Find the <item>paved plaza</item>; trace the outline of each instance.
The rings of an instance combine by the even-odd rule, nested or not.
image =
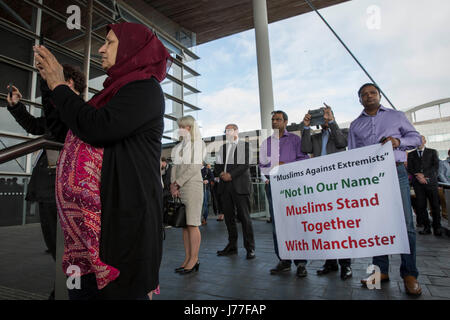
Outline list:
[[[391,282],[383,283],[381,290],[369,290],[361,286],[360,279],[367,276],[366,270],[372,259],[368,258],[352,259],[353,278],[343,281],[339,278],[339,272],[321,276],[315,274],[324,262],[317,260],[308,262],[307,266],[308,274],[307,278],[296,278],[294,266],[291,271],[282,275],[270,275],[268,271],[278,263],[273,248],[271,225],[264,220],[253,220],[256,242],[256,260],[245,260],[246,252],[242,245],[242,239],[239,225],[239,254],[229,257],[218,257],[215,253],[226,245],[227,234],[224,222],[218,222],[213,215],[208,221],[207,225],[201,227],[202,240],[200,252],[200,272],[182,276],[173,272],[183,260],[184,252],[180,229],[171,228],[166,230],[166,237],[160,275],[161,294],[153,299],[158,300],[331,300],[343,299],[348,300],[384,300],[388,299],[403,300],[413,299],[426,300],[435,300],[450,299],[450,239],[447,235],[440,238],[430,235],[417,235],[417,264],[420,272],[419,281],[424,292],[419,298],[406,295],[399,273],[400,255],[391,256],[390,276]],[[46,300],[53,286],[55,267],[50,255],[45,252],[45,247],[39,223],[22,226],[0,227],[0,300]]]

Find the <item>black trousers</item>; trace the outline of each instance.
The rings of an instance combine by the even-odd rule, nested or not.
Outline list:
[[[57,224],[57,210],[56,203],[48,202],[39,202],[39,214],[44,241],[54,260],[56,259],[56,246]]]
[[[336,266],[337,268],[337,264],[339,261],[339,265],[342,267],[340,268],[346,267],[350,267],[351,265],[351,259],[337,259],[339,260],[333,259],[327,259],[325,263],[326,266]]]
[[[232,187],[231,183],[224,186],[226,188],[221,195],[225,222],[227,227],[229,239],[229,245],[237,247],[238,234],[237,230],[236,217],[241,221],[244,243],[244,246],[247,251],[255,249],[254,233],[250,216],[250,194],[238,194]]]
[[[429,200],[431,208],[431,212],[433,219],[432,225],[433,229],[439,229],[441,226],[441,213],[439,199],[438,188],[437,184],[421,184],[414,180],[413,185],[416,197],[416,214],[419,220],[424,226],[424,228],[430,228],[431,225],[427,209],[427,199]]]
[[[219,212],[219,207],[217,195],[217,187],[215,186],[211,186],[210,190],[211,196],[211,201],[213,206],[213,210],[215,215],[218,215],[220,211]]]

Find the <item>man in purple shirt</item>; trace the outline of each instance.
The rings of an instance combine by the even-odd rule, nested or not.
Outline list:
[[[379,88],[373,84],[369,83],[363,85],[358,92],[360,103],[364,106],[364,110],[359,117],[351,123],[348,136],[348,148],[353,149],[379,143],[392,142],[396,163],[399,182],[410,249],[411,254],[402,254],[400,272],[404,282],[406,292],[413,295],[421,295],[421,289],[417,281],[418,273],[416,265],[416,235],[413,220],[410,196],[410,190],[408,176],[404,163],[407,159],[406,151],[420,146],[421,142],[421,137],[406,117],[403,112],[387,109],[380,104],[381,96]],[[389,259],[387,255],[373,257],[373,264],[379,266],[381,273],[381,282],[388,281]],[[361,280],[362,284],[366,285],[370,278]]]
[[[310,157],[301,151],[301,141],[300,137],[287,131],[286,129],[288,121],[288,117],[286,113],[282,111],[274,111],[272,114],[272,129],[274,129],[274,134],[268,138],[261,144],[259,154],[259,166],[261,170],[262,177],[266,184],[265,189],[269,204],[269,210],[273,228],[274,249],[279,261],[276,267],[270,270],[270,274],[278,274],[291,270],[291,260],[282,260],[279,255],[273,209],[269,174],[271,169],[282,164],[308,159]],[[307,260],[293,260],[297,268],[297,277],[304,277],[307,275],[306,266]]]

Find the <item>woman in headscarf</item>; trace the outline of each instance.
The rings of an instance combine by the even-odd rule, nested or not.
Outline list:
[[[69,129],[58,163],[56,182],[56,195],[59,215],[65,241],[63,267],[64,273],[79,271],[81,276],[81,288],[69,289],[69,298],[74,299],[145,299],[153,292],[159,289],[159,271],[162,255],[162,188],[160,178],[159,160],[161,155],[161,140],[164,126],[163,117],[165,109],[164,96],[159,82],[164,79],[171,60],[169,53],[153,33],[143,25],[130,23],[108,25],[105,44],[99,49],[102,59],[102,65],[108,76],[103,85],[104,89],[86,103],[65,85],[61,66],[53,55],[43,46],[34,47],[37,66],[52,92],[51,97],[62,121]]]

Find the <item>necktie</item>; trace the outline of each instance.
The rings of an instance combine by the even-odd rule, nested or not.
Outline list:
[[[234,153],[234,149],[236,145],[237,144],[231,143],[229,145],[228,143],[228,148],[226,158],[224,170],[225,174],[227,171],[227,167],[230,162],[230,158],[231,159],[232,159]],[[231,160],[231,161],[233,164],[233,160]]]
[[[324,130],[322,133],[322,145],[321,156],[327,155],[326,147],[329,139],[329,134],[328,130]]]
[[[419,157],[422,158],[422,155],[423,151],[419,150]]]

